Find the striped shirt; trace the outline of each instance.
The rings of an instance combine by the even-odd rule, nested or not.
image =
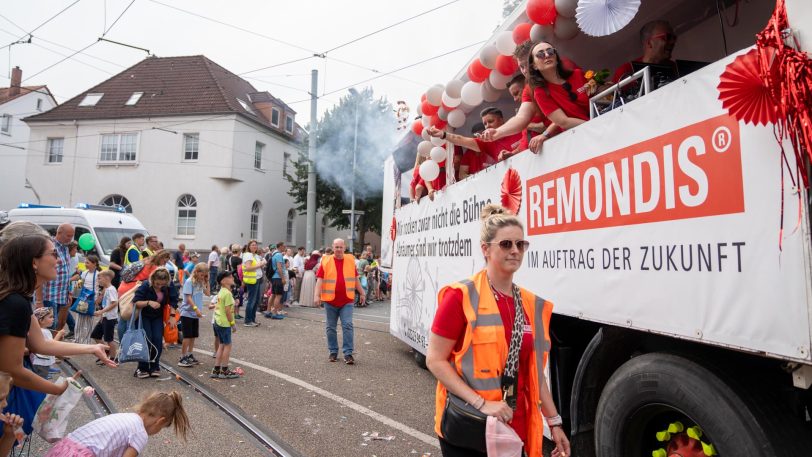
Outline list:
[[[148,436],[141,417],[135,413],[118,413],[102,417],[87,424],[70,433],[67,437],[73,441],[82,445],[94,453],[95,457],[121,457],[129,447],[134,448],[140,456],[147,443]]]
[[[55,246],[58,255],[57,270],[57,275],[55,279],[46,283],[43,287],[43,300],[53,302],[57,304],[64,305],[68,303],[68,296],[70,284],[70,278],[74,272],[70,269],[71,261],[69,253],[68,245],[63,245],[54,238],[52,240]]]

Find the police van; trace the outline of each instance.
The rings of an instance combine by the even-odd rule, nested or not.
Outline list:
[[[112,251],[117,247],[120,240],[123,236],[131,237],[136,233],[142,233],[148,235],[146,228],[134,215],[128,213],[121,207],[116,207],[79,203],[73,208],[23,203],[8,212],[8,221],[28,221],[38,224],[52,235],[56,234],[57,227],[64,223],[71,223],[75,228],[75,234],[74,239],[78,240],[84,233],[90,233],[95,238],[95,247],[86,253],[97,255],[103,265],[109,264]]]

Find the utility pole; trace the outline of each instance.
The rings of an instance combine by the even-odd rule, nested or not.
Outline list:
[[[357,140],[358,130],[358,106],[360,102],[360,96],[355,88],[350,88],[349,91],[355,99],[355,116],[352,158],[351,197],[350,224],[350,231],[349,252],[354,254],[354,248],[356,233],[355,191],[356,169]]]
[[[318,70],[313,69],[311,73],[311,87],[310,128],[308,134],[308,173],[306,231],[306,252],[312,252],[315,248],[316,218],[316,172],[315,167],[317,134],[318,130],[317,125],[317,101],[318,79]]]

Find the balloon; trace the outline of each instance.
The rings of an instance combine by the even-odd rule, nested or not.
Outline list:
[[[495,71],[490,74],[489,79],[491,86],[498,90],[502,90],[507,87],[507,83],[512,79],[513,75],[505,75],[497,71]]]
[[[446,141],[444,139],[436,137],[432,137],[430,141],[432,145],[432,147],[437,147],[445,145]]]
[[[461,96],[460,92],[464,83],[462,80],[450,80],[446,85],[445,90],[445,94],[447,94],[449,98],[454,99],[459,99]]]
[[[443,121],[446,121],[449,110],[444,107],[440,107],[437,113],[438,118]]]
[[[429,116],[430,116],[436,113],[439,107],[439,105],[433,105],[427,101],[426,101],[421,104],[421,109],[424,115]]]
[[[423,129],[421,136],[425,141],[430,141],[431,137],[428,132],[428,129]]]
[[[79,237],[78,241],[78,245],[80,249],[84,251],[88,251],[92,250],[95,246],[95,239],[91,233],[85,233]]]
[[[427,97],[426,93],[424,93],[422,94],[420,99],[421,103],[425,101],[426,101]]]
[[[438,146],[433,148],[430,152],[430,159],[438,163],[442,163],[445,159],[447,154],[446,149]]]
[[[529,19],[538,24],[544,25],[547,24],[552,24],[555,22],[557,13],[556,14],[555,1],[553,0],[529,0],[527,5],[526,12]]]
[[[488,45],[483,48],[480,52],[480,62],[486,67],[493,70],[495,63],[496,57],[500,54],[495,45]]]
[[[532,42],[549,41],[554,35],[554,30],[552,25],[543,25],[536,24],[531,28],[530,35]]]
[[[562,40],[568,40],[575,37],[579,33],[579,29],[576,20],[572,18],[558,17],[555,23],[554,28],[554,32],[556,37]]]
[[[419,169],[419,173],[421,177],[424,181],[432,181],[436,179],[439,175],[440,169],[438,164],[432,160],[426,160],[420,165]]]
[[[422,141],[418,144],[417,149],[417,151],[420,156],[427,158],[429,157],[431,149],[433,148],[433,144],[429,141]]]
[[[412,131],[417,135],[421,135],[424,129],[423,121],[419,119],[414,121],[412,127]]]
[[[445,91],[442,97],[442,101],[443,107],[447,108],[446,111],[450,111],[458,106],[461,102],[459,95],[456,97],[452,97]]]
[[[518,65],[516,61],[513,56],[500,55],[497,59],[496,64],[496,70],[504,75],[513,75],[518,69]]]
[[[512,37],[515,44],[518,45],[530,39],[530,30],[533,24],[527,23],[522,23],[517,25],[514,29],[512,33]]]
[[[461,96],[462,102],[470,106],[476,107],[482,103],[481,87],[481,83],[470,81],[465,83],[461,91]]]
[[[515,49],[516,45],[513,39],[512,33],[508,31],[505,31],[498,34],[496,38],[495,45],[496,48],[500,54],[509,56],[512,55]]]
[[[491,85],[489,81],[482,82],[481,90],[483,99],[485,101],[491,103],[498,101],[501,97],[501,93]]]
[[[444,87],[440,84],[435,84],[429,88],[426,94],[427,96],[427,100],[430,104],[434,106],[439,107],[442,101],[441,97],[444,90]]]
[[[578,5],[578,0],[555,0],[554,2],[556,11],[560,16],[568,18],[574,18],[576,15],[576,9]]]
[[[466,119],[465,112],[462,111],[462,109],[456,109],[450,112],[448,116],[448,124],[454,128],[458,128],[464,125]]]
[[[430,124],[439,129],[443,129],[447,124],[448,123],[444,120],[440,119],[439,115],[439,111],[438,114],[435,114],[431,116]]]
[[[468,68],[467,74],[470,80],[476,82],[481,82],[485,80],[488,76],[491,70],[484,66],[482,64],[478,58],[475,58],[471,63]]]

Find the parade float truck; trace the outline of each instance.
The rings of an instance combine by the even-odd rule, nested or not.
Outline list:
[[[413,348],[418,359],[424,360],[440,288],[480,271],[485,266],[480,243],[480,211],[487,203],[502,203],[522,220],[530,246],[514,281],[554,304],[548,380],[572,441],[574,456],[812,456],[810,413],[812,409],[812,255],[806,149],[785,135],[792,133],[773,106],[748,91],[726,91],[745,70],[760,55],[753,36],[770,21],[771,7],[747,42],[727,56],[545,142],[540,155],[526,151],[490,167],[414,204],[402,199],[411,176],[408,166],[420,137],[406,138],[385,167],[383,262],[393,273],[390,332]],[[798,51],[811,48],[810,7],[806,2],[787,2],[789,26],[782,37]],[[794,113],[809,116],[809,104]],[[562,54],[565,43],[555,44]]]

